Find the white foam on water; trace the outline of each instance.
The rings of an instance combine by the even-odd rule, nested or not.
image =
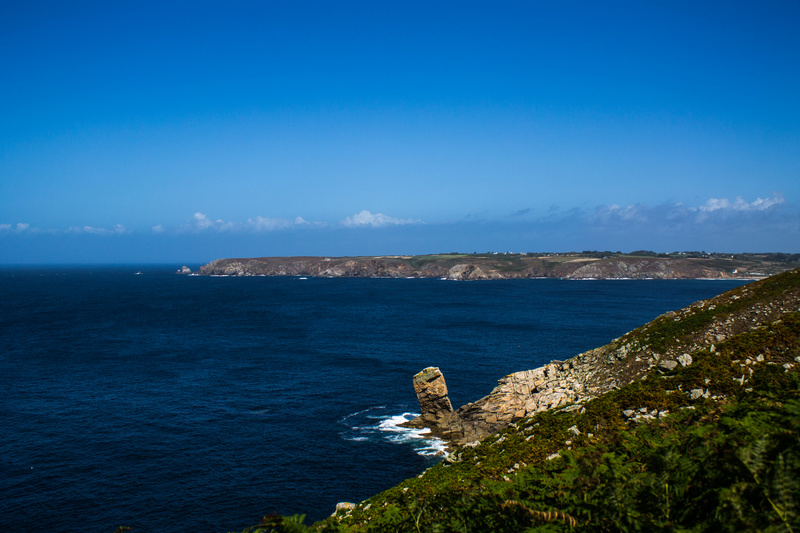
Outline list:
[[[403,427],[400,425],[417,417],[417,413],[407,412],[397,415],[390,415],[380,411],[386,410],[386,406],[379,406],[365,409],[343,417],[340,422],[346,425],[350,431],[342,435],[345,440],[357,442],[384,440],[394,444],[412,447],[417,454],[429,457],[447,455],[445,442],[440,439],[430,436],[430,430],[426,428],[420,429]]]
[[[385,406],[374,406],[376,407],[371,407],[352,413],[343,417],[340,421],[340,423],[345,424],[353,430],[359,430],[368,429],[370,426],[364,426],[356,422],[362,416],[369,419],[381,419],[385,416],[367,414],[372,411],[377,410],[382,410],[386,408]]]
[[[402,444],[411,445],[419,455],[428,456],[446,455],[446,447],[445,442],[440,439],[433,437],[429,437],[430,431],[427,427],[421,429],[401,427],[400,424],[407,422],[419,415],[415,413],[406,412],[401,415],[390,416],[378,424],[378,429],[382,432],[387,433],[387,439],[391,442]]]
[[[402,414],[388,417],[381,417],[382,422],[378,424],[378,428],[382,431],[395,432],[400,433],[409,431],[409,428],[400,427],[400,424],[407,422],[419,415],[415,413],[407,412]],[[416,432],[421,430],[412,430]]]

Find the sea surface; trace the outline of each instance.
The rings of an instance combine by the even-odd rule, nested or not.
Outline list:
[[[524,280],[456,282],[433,279],[353,279],[179,276],[174,265],[109,267],[0,267],[0,531],[114,532],[119,526],[132,526],[137,533],[240,531],[269,513],[306,514],[308,520],[322,519],[341,501],[357,502],[415,475],[440,460],[441,444],[396,426],[419,410],[410,379],[428,365],[442,368],[455,407],[487,395],[500,377],[600,346],[663,313],[742,285],[741,281],[674,280],[608,281]]]

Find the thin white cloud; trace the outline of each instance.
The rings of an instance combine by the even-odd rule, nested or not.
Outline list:
[[[765,197],[730,200],[718,197],[705,199],[692,205],[681,202],[672,202],[650,206],[646,204],[607,204],[591,209],[551,209],[538,212],[526,211],[523,217],[510,216],[502,233],[498,231],[496,239],[517,233],[521,242],[527,242],[531,250],[540,250],[550,247],[557,249],[612,249],[617,250],[648,249],[659,250],[720,249],[746,251],[772,249],[779,251],[796,251],[800,226],[800,207],[786,200],[779,192]]]
[[[757,198],[752,202],[747,202],[738,196],[733,202],[726,198],[711,198],[702,206],[698,208],[699,211],[708,213],[722,210],[731,211],[763,211],[784,203],[784,199],[782,194],[774,193],[771,197],[765,198]]]
[[[193,224],[196,229],[201,230],[209,229],[215,225],[213,221],[209,219],[206,215],[200,212],[196,212],[193,216]]]
[[[6,233],[7,232],[18,233],[22,233],[27,231],[32,232],[37,232],[36,228],[31,228],[30,223],[18,223],[16,224],[4,223],[0,225],[0,232]]]
[[[103,236],[124,234],[130,232],[123,224],[117,224],[111,229],[90,226],[86,225],[81,227],[75,226],[71,226],[64,230],[63,233],[70,234],[80,234],[99,235]],[[48,233],[61,233],[57,230],[52,230]]]
[[[667,227],[708,225],[713,222],[723,223],[730,222],[734,219],[747,220],[763,219],[767,217],[780,216],[780,213],[792,209],[785,201],[781,193],[773,193],[770,197],[754,199],[751,203],[739,197],[732,201],[726,198],[710,198],[700,206],[688,206],[681,202],[652,206],[642,203],[623,206],[619,204],[600,205],[592,211],[574,209],[565,211],[551,208],[548,212],[537,217],[530,217],[530,210],[524,210],[526,217],[536,223],[573,223],[590,226],[596,230],[609,227],[624,227],[639,224],[663,229]],[[518,211],[510,216],[513,218],[523,211]]]
[[[103,228],[98,228],[89,226],[85,226],[81,229],[86,233],[96,235],[110,235],[114,233],[113,231]]]
[[[247,219],[247,226],[251,229],[257,231],[272,231],[287,228],[293,224],[291,221],[285,219],[258,216],[253,219]]]
[[[324,223],[309,221],[299,215],[293,219],[286,218],[257,216],[250,218],[243,222],[227,221],[220,219],[215,220],[200,212],[196,212],[189,223],[180,227],[178,231],[188,231],[201,232],[205,231],[258,232],[269,232],[301,227],[311,227],[322,228],[328,225]],[[367,210],[362,211],[341,221],[340,225],[348,228],[361,227],[380,227],[422,223],[418,220],[402,219],[388,216],[380,213],[374,214]],[[158,230],[153,226],[153,231],[166,231],[160,224]]]
[[[319,226],[323,226],[323,224],[310,222],[301,217],[297,217],[293,219],[257,216],[252,218],[248,218],[245,222],[227,221],[220,219],[215,220],[210,218],[202,212],[195,212],[190,223],[180,227],[178,231],[194,231],[199,232],[208,230],[222,232],[268,232],[287,229],[298,226],[314,225]],[[153,227],[153,231],[162,232],[166,230],[160,225],[156,227]]]
[[[294,227],[305,226],[314,226],[321,227],[325,225],[318,222],[310,222],[299,216],[291,220],[283,218],[275,218],[258,216],[254,218],[249,218],[244,225],[244,229],[261,232],[268,231],[273,231],[287,229]]]
[[[343,220],[341,224],[346,227],[380,227],[396,225],[415,224],[422,223],[419,220],[394,218],[381,213],[373,214],[367,210],[362,211]]]
[[[608,223],[612,222],[623,223],[638,221],[642,222],[648,219],[648,210],[646,206],[642,204],[629,205],[624,207],[617,204],[613,204],[606,206],[599,206],[589,220],[596,223]]]
[[[220,219],[213,220],[203,213],[201,212],[195,212],[190,223],[181,227],[180,230],[199,231],[213,230],[220,231],[230,231],[236,229],[238,225],[237,223]]]
[[[154,233],[164,233],[165,231],[164,227],[160,224],[156,225],[151,227],[153,228],[151,228]]]

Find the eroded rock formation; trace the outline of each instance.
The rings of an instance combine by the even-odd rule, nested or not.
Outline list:
[[[421,417],[426,420],[435,420],[440,417],[442,413],[448,413],[453,411],[444,377],[439,369],[435,367],[429,367],[416,374],[413,378],[414,389],[420,404],[421,412]]]
[[[447,392],[442,374],[435,368],[429,368],[414,377],[414,384],[420,403],[432,406],[411,423],[414,427],[429,427],[433,434],[455,445],[463,445],[479,440],[525,417],[554,408],[580,409],[583,402],[640,379],[656,368],[666,371],[692,364],[692,353],[701,349],[715,350],[714,344],[739,334],[779,320],[785,315],[800,310],[800,290],[797,284],[781,290],[781,282],[769,279],[743,286],[711,299],[695,303],[677,312],[669,312],[648,324],[613,341],[605,346],[582,353],[566,361],[553,361],[539,368],[513,373],[502,378],[490,394],[453,412],[428,399]],[[800,269],[780,275],[799,277]],[[681,322],[695,324],[690,328],[680,330]]]
[[[461,426],[458,416],[453,409],[449,397],[444,377],[439,369],[435,367],[429,367],[416,374],[413,378],[414,389],[420,405],[421,415],[403,425],[407,427],[424,428],[429,428],[435,436],[451,441],[455,441],[461,437]]]

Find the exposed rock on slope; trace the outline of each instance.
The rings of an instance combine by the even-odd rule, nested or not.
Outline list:
[[[521,419],[546,410],[574,404],[571,408],[579,409],[581,404],[604,393],[642,378],[656,368],[669,369],[692,364],[692,352],[703,349],[714,349],[714,344],[734,336],[780,320],[783,316],[800,310],[800,269],[737,288],[711,299],[698,302],[677,312],[668,313],[605,346],[582,353],[564,362],[554,361],[540,368],[513,373],[499,380],[497,386],[490,394],[451,413],[447,412],[429,413],[407,424],[414,427],[429,427],[433,434],[459,445],[479,440]]]
[[[800,482],[800,311],[734,335],[673,359],[664,359],[644,377],[584,403],[535,413],[472,445],[462,447],[431,468],[316,525],[340,531],[492,531],[512,533],[539,530],[573,532],[632,531],[797,531],[800,526]],[[642,332],[641,342],[678,348],[671,338],[690,339],[714,333],[706,328],[708,316],[685,316],[676,323],[690,326],[682,329],[664,328],[664,324]],[[757,288],[760,294],[747,294],[740,297],[762,305],[786,295],[791,289],[787,281]],[[727,302],[724,314],[746,316],[746,307],[736,308],[736,300]],[[716,320],[714,312],[722,307],[719,301],[701,312]]]

